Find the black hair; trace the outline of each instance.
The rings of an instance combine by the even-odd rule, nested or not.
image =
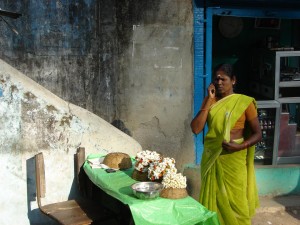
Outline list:
[[[219,64],[219,65],[215,67],[214,74],[215,76],[216,74],[216,72],[219,71],[223,71],[226,75],[232,79],[236,78],[235,77],[233,70],[233,66],[230,64],[222,63],[224,64]]]

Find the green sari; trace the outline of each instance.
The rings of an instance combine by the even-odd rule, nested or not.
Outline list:
[[[251,217],[255,214],[255,210],[258,206],[258,195],[255,176],[254,165],[254,155],[255,147],[253,146],[243,150],[232,153],[227,153],[222,150],[222,140],[230,141],[230,131],[252,101],[256,105],[255,100],[247,96],[238,94],[233,94],[220,100],[211,106],[207,120],[209,129],[205,138],[204,145],[204,151],[201,164],[201,181],[200,202],[210,210],[217,212],[220,221],[222,225],[251,225]],[[234,140],[238,143],[242,143],[244,139]],[[247,130],[247,126],[245,126],[245,131]]]

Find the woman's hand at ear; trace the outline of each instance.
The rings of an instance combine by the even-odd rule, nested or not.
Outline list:
[[[216,89],[214,84],[212,83],[211,83],[208,88],[207,90],[209,98],[213,98],[211,99],[215,98]]]

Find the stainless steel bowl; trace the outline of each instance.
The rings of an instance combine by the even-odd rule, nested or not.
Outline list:
[[[155,182],[139,182],[132,185],[131,186],[132,189],[134,194],[137,198],[146,200],[149,199],[153,199],[159,196],[160,193],[163,188],[163,186],[161,183]]]

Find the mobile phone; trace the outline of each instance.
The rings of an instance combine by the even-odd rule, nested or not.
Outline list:
[[[108,173],[112,173],[117,171],[116,170],[109,168],[104,170]]]

